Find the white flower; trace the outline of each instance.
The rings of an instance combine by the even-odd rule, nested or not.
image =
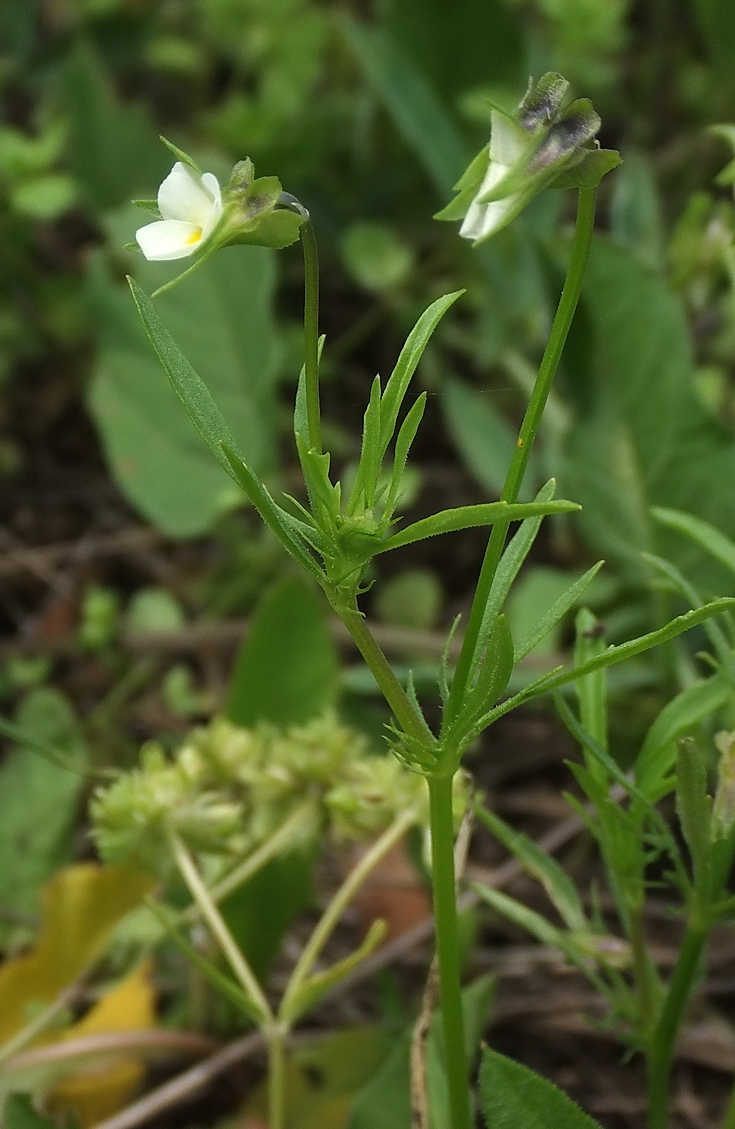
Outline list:
[[[489,165],[476,196],[470,205],[460,228],[459,236],[476,241],[484,239],[507,224],[511,212],[516,210],[523,194],[517,192],[487,203],[482,202],[505,177],[516,163],[522,159],[529,146],[529,138],[519,126],[497,111],[493,111],[489,159]]]
[[[220,186],[213,173],[205,173],[199,176],[182,162],[177,162],[160,186],[157,199],[161,220],[148,224],[136,231],[136,239],[147,260],[172,260],[187,257],[198,251],[211,235],[222,216],[223,208]]]

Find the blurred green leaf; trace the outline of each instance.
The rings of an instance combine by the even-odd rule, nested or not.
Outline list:
[[[37,1112],[32,1103],[30,1093],[10,1093],[6,1099],[3,1110],[2,1122],[6,1129],[54,1129],[54,1123],[52,1119]]]
[[[101,343],[88,400],[114,474],[129,499],[150,520],[171,536],[186,537],[204,533],[221,513],[241,501],[242,494],[213,459],[161,367],[126,288],[113,286],[98,263],[90,283]],[[230,248],[218,253],[191,276],[152,305],[142,294],[172,374],[182,369],[186,389],[192,369],[197,389],[196,408],[203,420],[214,406],[228,420],[207,433],[210,448],[228,472],[231,467],[217,440],[232,433],[243,454],[260,473],[268,469],[274,461],[275,389],[280,350],[272,312],[276,269],[272,252],[259,248]],[[162,279],[160,264],[140,263],[135,275],[151,289]]]
[[[313,859],[303,851],[292,851],[269,862],[221,903],[220,908],[235,939],[244,952],[256,976],[261,982],[266,978],[278,954],[283,937],[299,914],[313,903],[314,895],[312,880]]]
[[[506,474],[516,443],[516,435],[510,424],[501,413],[497,411],[487,393],[474,388],[458,378],[450,378],[443,383],[441,402],[451,435],[463,460],[480,484],[498,496],[502,491]],[[528,501],[533,495],[537,478],[536,461],[532,454],[519,497],[519,501]]]
[[[413,569],[401,573],[383,582],[378,588],[375,600],[375,606],[378,616],[387,623],[417,630],[431,630],[436,624],[441,608],[443,597],[441,583],[434,572],[424,569]]]
[[[468,162],[469,154],[449,115],[423,75],[386,32],[378,28],[370,27],[344,15],[340,23],[348,43],[369,82],[385,105],[399,132],[416,153],[442,199],[448,197]]]
[[[69,132],[67,155],[70,170],[79,184],[81,194],[95,211],[105,211],[115,208],[142,190],[160,182],[170,166],[170,159],[160,142],[146,109],[140,105],[119,102],[91,42],[79,39],[66,58],[61,78],[61,99],[68,116]]]
[[[565,1094],[552,1083],[524,1066],[487,1048],[483,1053],[480,1077],[481,1104],[488,1129],[546,1129],[553,1124],[556,1129],[600,1129],[599,1124],[586,1114]]]
[[[53,748],[83,769],[88,765],[88,758],[72,708],[60,691],[48,688],[40,688],[30,692],[21,705],[14,720],[16,729],[29,735],[29,744],[16,747],[7,757],[0,768],[0,905],[22,915],[36,913],[40,889],[57,868],[69,859],[80,800],[84,787],[83,776],[50,762],[35,751],[31,739]]]
[[[576,522],[590,547],[615,563],[631,579],[645,584],[645,567],[640,551],[655,552],[674,561],[685,572],[697,573],[699,587],[729,591],[730,579],[700,549],[653,523],[650,513],[652,504],[687,511],[709,522],[728,536],[735,534],[735,437],[704,410],[694,393],[692,347],[682,308],[666,282],[641,265],[630,252],[597,238],[593,247],[585,285],[585,301],[594,331],[590,354],[575,358],[579,391],[576,417],[570,434],[562,479],[563,492],[584,506]]]
[[[186,617],[181,605],[167,589],[155,587],[150,587],[136,590],[129,603],[125,617],[126,630],[132,633],[162,633],[176,631],[183,627]]]
[[[735,56],[735,6],[728,0],[691,0],[691,5],[707,48],[718,69],[718,79],[731,89],[734,81],[732,61]]]
[[[10,194],[11,207],[18,213],[38,221],[47,221],[55,219],[70,209],[75,202],[76,188],[72,179],[65,173],[51,173],[33,177],[14,186]]]
[[[692,730],[703,719],[711,716],[732,697],[732,688],[721,674],[698,682],[689,686],[670,701],[658,715],[648,731],[635,766],[636,784],[646,794],[655,794],[675,763],[677,754],[676,740]]]
[[[626,151],[624,161],[612,181],[612,195],[610,213],[610,229],[612,238],[627,247],[644,265],[656,270],[662,270],[665,260],[665,234],[660,198],[651,163],[641,151]]]
[[[306,580],[299,577],[285,577],[266,594],[254,615],[250,631],[237,656],[227,699],[226,714],[236,724],[249,727],[263,720],[282,726],[304,723],[336,703],[338,664],[335,648],[326,624],[326,604],[320,593]]]
[[[391,226],[381,223],[363,221],[350,226],[343,235],[341,245],[342,254],[346,267],[356,281],[367,290],[380,292],[398,286],[406,279],[414,264],[414,253],[411,247],[402,241]]]

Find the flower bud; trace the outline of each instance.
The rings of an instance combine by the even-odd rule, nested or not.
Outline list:
[[[530,83],[525,97],[512,115],[498,107],[491,108],[491,140],[470,165],[456,186],[458,197],[434,217],[441,220],[462,220],[460,235],[479,243],[509,224],[543,188],[550,186],[569,187],[594,186],[604,174],[619,163],[618,154],[599,149],[594,139],[601,123],[589,100],[580,99],[563,108],[569,85],[561,75],[548,73],[533,87]]]

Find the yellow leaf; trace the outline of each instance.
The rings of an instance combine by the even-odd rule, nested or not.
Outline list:
[[[5,1042],[27,1025],[39,1008],[47,1006],[102,953],[115,925],[153,889],[156,880],[145,873],[122,867],[104,867],[88,863],[72,866],[61,871],[44,887],[42,898],[42,925],[35,948],[29,953],[5,962],[0,968],[0,1044]]]
[[[145,1071],[144,1060],[131,1055],[106,1055],[95,1064],[66,1078],[55,1087],[47,1102],[49,1110],[55,1114],[72,1114],[82,1129],[86,1129],[111,1116],[126,1104],[142,1081]],[[155,993],[150,979],[151,961],[145,961],[92,1008],[84,1018],[65,1032],[64,1040],[103,1033],[148,1029],[155,1025]]]

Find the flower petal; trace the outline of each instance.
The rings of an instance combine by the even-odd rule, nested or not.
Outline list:
[[[181,162],[176,162],[172,170],[159,187],[158,196],[159,209],[164,220],[179,220],[188,222],[202,228],[206,225],[216,199],[209,190],[209,182],[205,187],[202,179]],[[211,174],[207,175],[216,183],[216,178]],[[219,185],[217,185],[217,196],[219,196]]]
[[[136,239],[145,257],[150,260],[171,260],[191,256],[202,243],[202,229],[199,225],[175,219],[165,219],[147,225],[136,231]]]

